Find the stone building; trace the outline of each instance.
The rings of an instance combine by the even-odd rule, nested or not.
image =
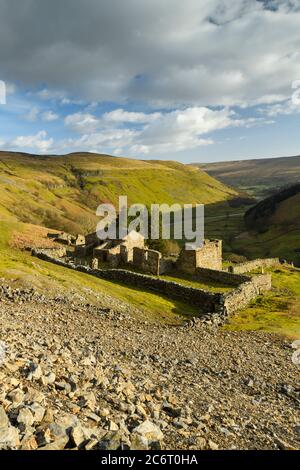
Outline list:
[[[93,259],[98,261],[98,264],[104,263],[108,263],[112,267],[118,267],[121,263],[125,264],[129,263],[133,261],[133,257],[134,249],[137,248],[144,249],[145,245],[145,240],[143,236],[139,233],[135,231],[131,231],[127,236],[120,240],[109,240],[105,241],[97,246],[93,250]]]
[[[61,244],[71,246],[81,246],[85,245],[85,237],[82,235],[77,235],[75,236],[71,234],[64,232],[60,232],[58,233],[49,233],[48,232],[47,237]]]
[[[222,240],[204,240],[202,247],[196,249],[190,250],[183,249],[180,254],[176,264],[177,269],[180,271],[185,272],[190,274],[194,274],[197,268],[206,268],[216,270],[222,270]]]
[[[158,251],[136,247],[134,247],[133,252],[133,258],[132,263],[135,268],[142,271],[150,274],[157,275],[161,274],[160,263],[162,258],[162,254]]]

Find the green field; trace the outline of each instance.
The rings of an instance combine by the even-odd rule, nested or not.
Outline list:
[[[13,220],[40,225],[73,233],[87,233],[95,230],[98,219],[95,214],[96,209],[100,203],[111,203],[118,207],[118,197],[124,195],[128,197],[128,204],[141,203],[149,206],[153,203],[180,204],[213,203],[234,197],[237,193],[203,172],[191,167],[174,162],[140,161],[95,154],[74,154],[57,157],[34,156],[14,153],[0,152],[0,218],[4,219],[9,217]]]
[[[272,280],[273,290],[259,297],[246,308],[234,315],[230,320],[229,324],[225,326],[226,329],[241,330],[258,330],[262,331],[273,332],[294,338],[300,339],[300,269],[282,268],[268,271],[272,273]]]
[[[246,227],[234,241],[233,248],[239,252],[243,252],[248,258],[277,256],[292,261],[298,266],[300,266],[300,192],[275,204],[271,201],[262,211],[262,215],[259,215],[259,206],[253,208],[254,215],[250,215],[251,220],[246,221]],[[271,199],[266,199],[259,204],[265,204]],[[253,216],[258,218],[252,220]]]
[[[185,303],[177,301],[136,288],[113,282],[102,280],[89,275],[70,270],[32,257],[29,252],[20,250],[11,246],[11,242],[14,233],[22,234],[28,227],[23,223],[0,222],[0,277],[2,283],[8,283],[13,287],[36,288],[39,292],[49,294],[54,296],[66,294],[80,296],[86,301],[94,304],[97,303],[96,296],[104,299],[108,296],[107,305],[110,305],[109,298],[123,301],[131,306],[133,314],[144,320],[175,324],[181,323],[185,319],[198,314],[198,309]]]
[[[28,228],[24,223],[0,222],[0,276],[2,283],[7,283],[15,287],[31,287],[54,296],[68,294],[82,297],[85,301],[98,304],[100,299],[106,300],[110,306],[110,298],[122,301],[129,305],[133,315],[143,320],[158,322],[177,325],[189,317],[198,315],[198,309],[185,303],[175,301],[159,295],[119,283],[110,282],[48,263],[33,257],[26,251],[20,250],[12,245],[13,235],[25,233]],[[225,328],[237,330],[245,329],[275,332],[291,337],[300,337],[300,269],[282,268],[272,271],[274,289],[265,295],[260,297],[247,308],[235,314]],[[179,278],[175,276],[167,276],[166,279],[216,292],[229,291],[229,286],[201,283],[191,278]],[[32,231],[35,227],[29,227]]]
[[[167,275],[160,276],[161,278],[169,281],[176,282],[183,285],[207,291],[216,292],[220,293],[225,292],[232,290],[232,286],[229,286],[225,284],[216,282],[206,282],[200,281],[192,276],[175,274],[173,276]]]
[[[261,256],[273,256],[289,249],[294,250],[299,241],[299,234],[290,232],[285,236],[272,226],[273,246],[268,239],[270,232],[255,234],[247,232],[243,218],[244,206],[233,207],[229,200],[237,197],[237,193],[197,169],[172,162],[148,162],[97,155],[75,154],[64,157],[38,157],[1,152],[0,160],[0,278],[13,286],[33,287],[40,291],[55,295],[67,293],[80,296],[91,303],[97,303],[99,299],[115,299],[127,303],[134,314],[145,320],[178,325],[185,319],[198,314],[198,310],[190,305],[172,300],[137,288],[106,281],[50,264],[34,258],[22,248],[34,245],[34,238],[45,237],[49,228],[64,229],[71,232],[87,232],[94,229],[96,221],[95,208],[100,202],[117,202],[118,195],[127,194],[130,202],[156,203],[206,203],[206,238],[223,238],[225,258],[232,253],[246,254],[250,258]],[[300,336],[299,322],[300,302],[300,270],[283,268],[272,272],[274,289],[234,316],[225,328],[238,329],[257,329],[276,332],[293,337]],[[228,286],[202,283],[194,279],[171,276],[167,279],[195,287],[221,292],[229,290]],[[286,220],[282,215],[287,214],[294,219],[298,208],[294,205],[276,213],[277,227],[285,227]]]

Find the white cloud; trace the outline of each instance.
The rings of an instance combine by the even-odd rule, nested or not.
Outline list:
[[[36,151],[39,153],[46,153],[50,150],[53,145],[54,141],[52,138],[48,138],[47,132],[43,130],[34,135],[20,136],[17,137],[11,141],[6,143],[7,147],[13,150],[16,149],[18,150],[23,149],[29,149],[32,151]]]
[[[281,95],[288,99],[291,81],[300,78],[300,13],[298,0],[281,1],[229,0],[133,0],[110,2],[103,0],[90,0],[88,9],[82,0],[52,0],[50,9],[45,3],[34,0],[23,0],[24,7],[17,10],[11,0],[2,0],[0,8],[0,62],[8,80],[18,79],[21,83],[31,86],[47,81],[47,87],[39,93],[41,99],[69,100],[72,95],[84,100],[127,102],[141,101],[149,105],[167,107],[225,105],[242,105],[260,102],[264,96]],[[57,25],[53,36],[52,24]]]
[[[107,121],[115,122],[120,123],[118,122],[139,123],[146,123],[155,121],[161,117],[161,113],[157,112],[148,114],[140,112],[129,112],[122,109],[117,109],[113,111],[108,112],[103,115],[103,119]]]
[[[24,119],[30,122],[34,122],[37,121],[40,111],[38,107],[31,107],[28,112],[25,113],[23,117],[24,117]]]
[[[83,100],[79,100],[71,99],[68,95],[68,93],[62,90],[54,89],[44,88],[37,91],[31,91],[27,93],[28,96],[41,101],[50,101],[54,102],[59,105],[72,105],[70,104],[83,105],[87,103]]]
[[[235,118],[234,112],[226,108],[219,111],[210,109],[203,107],[192,107],[184,110],[178,110],[166,113],[159,119],[149,125],[147,125],[139,135],[131,149],[132,153],[168,153],[181,151],[196,148],[200,146],[213,144],[213,139],[204,139],[202,136],[211,132],[232,126],[233,127],[250,124],[246,121]]]
[[[98,119],[90,113],[83,113],[80,112],[66,116],[64,121],[66,126],[75,131],[82,133],[90,133],[96,131],[99,127],[100,124]]]
[[[270,117],[275,117],[281,115],[285,115],[300,114],[300,104],[295,103],[292,99],[288,99],[290,100],[287,100],[282,103],[273,104],[264,108],[261,108],[260,111],[263,114]]]
[[[80,149],[82,151],[93,151],[101,153],[108,150],[113,151],[117,146],[122,154],[122,148],[128,147],[133,142],[136,135],[136,131],[125,129],[108,129],[102,132],[97,132],[89,134],[85,134],[78,138],[71,138],[65,139],[57,143],[58,150],[63,152],[76,150]]]
[[[59,115],[50,110],[43,112],[41,116],[42,120],[47,122],[51,122],[56,120],[59,119]]]
[[[67,116],[64,121],[66,126],[74,131],[84,134],[95,132],[100,129],[107,127],[113,127],[119,124],[124,124],[128,123],[141,124],[150,123],[156,121],[161,117],[161,113],[150,113],[148,114],[140,112],[129,112],[122,109],[118,109],[113,111],[105,113],[99,118],[90,113],[82,112],[75,113]]]
[[[59,119],[59,115],[54,112],[51,110],[41,111],[38,106],[33,106],[23,115],[24,119],[30,122],[42,121],[47,122],[52,122],[58,119]]]
[[[162,113],[153,113],[149,114],[130,112],[120,109],[104,115],[98,118],[92,114],[78,113],[67,116],[65,120],[65,125],[83,135],[78,139],[68,139],[61,144],[65,148],[95,149],[109,151],[115,153],[121,149],[127,153],[136,155],[153,153],[154,154],[173,153],[212,144],[213,140],[209,138],[203,138],[203,136],[212,132],[229,127],[250,127],[261,121],[255,118],[241,119],[229,108],[224,108],[220,110],[214,110],[204,107],[190,107],[185,109]],[[114,127],[128,122],[138,124],[136,128],[130,129]]]

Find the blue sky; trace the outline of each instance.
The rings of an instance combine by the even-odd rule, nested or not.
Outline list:
[[[72,0],[42,2],[35,0],[2,0],[0,7],[0,78],[6,85],[6,104],[0,104],[0,149],[46,154],[62,154],[75,151],[88,151],[147,159],[172,159],[184,162],[204,162],[237,159],[295,155],[300,154],[299,136],[300,110],[300,1],[209,0],[150,0],[111,0]]]

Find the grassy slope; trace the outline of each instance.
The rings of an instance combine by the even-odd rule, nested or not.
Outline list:
[[[278,256],[293,261],[300,267],[300,192],[292,197],[288,198],[277,205],[275,210],[271,217],[264,219],[265,228],[263,233],[259,233],[255,230],[242,233],[234,242],[234,246],[235,250],[242,252],[247,256],[251,258],[266,256]]]
[[[73,295],[80,296],[90,303],[103,303],[111,306],[110,298],[125,302],[131,306],[133,314],[144,320],[159,322],[175,325],[179,324],[186,318],[197,315],[197,309],[184,303],[175,301],[140,289],[106,281],[81,273],[72,271],[40,260],[32,257],[28,252],[18,249],[15,245],[22,246],[34,230],[35,236],[45,236],[47,229],[10,221],[0,223],[0,281],[14,286],[34,287],[41,292],[47,292],[54,296],[68,293]],[[292,270],[285,267],[272,272],[274,290],[260,297],[247,308],[242,310],[233,317],[226,328],[237,330],[244,329],[252,330],[258,329],[273,332],[277,332],[292,337],[300,337],[300,270]],[[203,288],[206,286],[192,280],[188,281],[182,279],[178,282]],[[228,289],[218,286],[218,291]],[[214,286],[208,286],[211,290],[215,290]]]
[[[203,203],[207,204],[225,200],[236,195],[235,191],[228,188],[205,173],[179,163],[171,162],[141,161],[94,154],[73,154],[62,157],[39,157],[23,154],[0,152],[0,217],[4,218],[11,217],[15,220],[75,232],[89,232],[95,228],[97,220],[95,210],[101,202],[111,202],[117,205],[119,195],[127,195],[129,204],[139,202],[148,206],[152,203]]]
[[[34,243],[34,235],[47,230],[37,226],[39,225],[76,232],[86,232],[95,228],[96,223],[95,210],[99,203],[106,202],[117,203],[119,195],[127,195],[129,203],[142,202],[148,205],[152,203],[179,203],[214,202],[233,197],[235,193],[204,173],[175,162],[148,162],[90,154],[74,154],[63,157],[39,157],[23,154],[0,152],[0,276],[21,285],[33,286],[43,291],[61,292],[76,291],[85,297],[90,295],[92,302],[93,294],[87,294],[87,289],[122,300],[139,309],[146,318],[174,323],[178,323],[185,316],[197,314],[197,310],[191,306],[150,293],[97,279],[77,273],[34,259],[27,253],[12,246],[13,240],[17,240],[19,248]]]
[[[72,271],[32,257],[29,252],[18,249],[14,245],[14,240],[20,241],[20,239],[25,238],[30,231],[34,230],[45,236],[47,230],[41,227],[35,227],[17,222],[0,222],[0,277],[2,281],[9,283],[16,287],[20,286],[29,288],[33,287],[42,292],[47,292],[54,296],[68,293],[82,296],[87,302],[97,303],[96,295],[104,299],[108,297],[106,304],[110,306],[109,297],[128,303],[140,318],[149,321],[158,321],[173,324],[177,324],[187,317],[197,315],[197,309],[182,302],[178,302],[155,294],[121,284],[106,281],[81,273]]]
[[[129,202],[136,202],[140,196],[148,205],[152,202],[216,202],[230,197],[231,193],[227,188],[201,173],[171,162],[143,162],[103,156],[73,155],[65,157],[47,158],[1,153],[0,158],[0,260],[0,276],[14,285],[33,286],[42,291],[52,292],[54,294],[69,292],[78,294],[94,303],[97,295],[104,298],[110,296],[129,303],[144,319],[179,324],[186,316],[198,314],[196,309],[182,303],[173,301],[151,293],[98,279],[49,264],[31,257],[27,252],[22,251],[11,245],[13,240],[17,240],[22,247],[22,237],[28,238],[28,233],[47,232],[44,228],[18,222],[24,220],[62,228],[65,221],[68,230],[83,231],[89,219],[94,224],[94,209],[101,199],[115,202],[117,195],[129,193]],[[229,328],[238,329],[260,329],[279,332],[293,336],[299,336],[299,301],[300,271],[283,270],[273,273],[275,291],[259,299],[232,319]],[[221,226],[231,231],[230,224],[234,224],[234,231],[239,219],[222,220]],[[211,217],[223,215],[224,203],[222,209],[219,214],[212,205]],[[218,220],[211,219],[211,230],[215,230],[214,225]]]
[[[283,268],[268,271],[272,273],[272,280],[273,290],[255,300],[247,307],[231,318],[230,322],[225,329],[244,330],[259,330],[278,333],[294,338],[300,339],[300,269]]]
[[[195,165],[221,181],[225,184],[244,190],[255,196],[261,197],[264,193],[267,190],[293,184],[299,181],[300,177],[300,155],[293,157],[288,157],[250,160],[223,162],[216,163]]]

